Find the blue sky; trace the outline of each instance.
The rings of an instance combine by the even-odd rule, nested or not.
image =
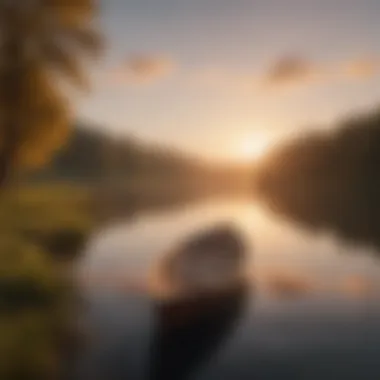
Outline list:
[[[239,159],[247,140],[270,140],[315,125],[325,126],[345,114],[373,107],[380,102],[380,26],[378,20],[380,1],[376,0],[161,0],[103,0],[101,24],[106,36],[108,48],[94,75],[94,91],[81,105],[79,112],[81,116],[112,132],[131,134],[153,141],[174,145],[186,151],[215,159]]]

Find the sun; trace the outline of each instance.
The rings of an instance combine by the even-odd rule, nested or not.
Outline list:
[[[238,150],[239,156],[244,160],[257,160],[264,156],[267,151],[268,151],[270,143],[268,139],[267,139],[262,136],[258,135],[259,136],[251,136],[243,140]]]

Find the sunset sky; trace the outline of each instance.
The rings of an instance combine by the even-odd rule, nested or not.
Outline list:
[[[256,154],[268,143],[290,133],[317,126],[328,127],[332,121],[350,112],[365,110],[380,103],[380,0],[119,0],[103,0],[101,24],[106,35],[108,50],[94,71],[95,84],[93,93],[81,103],[79,116],[113,132],[132,134],[150,141],[173,145],[186,151],[214,159],[245,159],[256,149]],[[256,147],[251,149],[250,141]]]

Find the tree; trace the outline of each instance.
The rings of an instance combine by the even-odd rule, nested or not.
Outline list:
[[[43,163],[62,143],[67,136],[70,117],[70,105],[67,85],[83,89],[88,88],[88,79],[85,73],[84,64],[87,59],[96,57],[101,49],[101,38],[94,24],[97,8],[93,0],[0,0],[0,172],[0,187],[4,186],[15,168],[21,165],[34,165]]]

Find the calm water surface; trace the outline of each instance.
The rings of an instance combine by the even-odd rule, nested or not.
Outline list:
[[[233,316],[232,327],[221,333],[222,337],[204,357],[178,378],[205,379],[380,379],[380,309],[378,300],[380,292],[380,262],[374,250],[361,246],[354,246],[336,238],[326,231],[315,234],[268,213],[253,203],[242,201],[218,201],[186,206],[170,210],[143,213],[105,229],[92,238],[81,263],[78,274],[82,282],[87,302],[86,319],[90,337],[88,346],[79,359],[77,377],[94,379],[146,379],[151,365],[149,356],[155,331],[155,310],[145,288],[147,275],[158,260],[190,233],[226,220],[235,223],[244,235],[250,250],[250,259],[246,266],[250,282],[250,291],[244,306]],[[203,346],[207,337],[194,337],[192,344]]]

